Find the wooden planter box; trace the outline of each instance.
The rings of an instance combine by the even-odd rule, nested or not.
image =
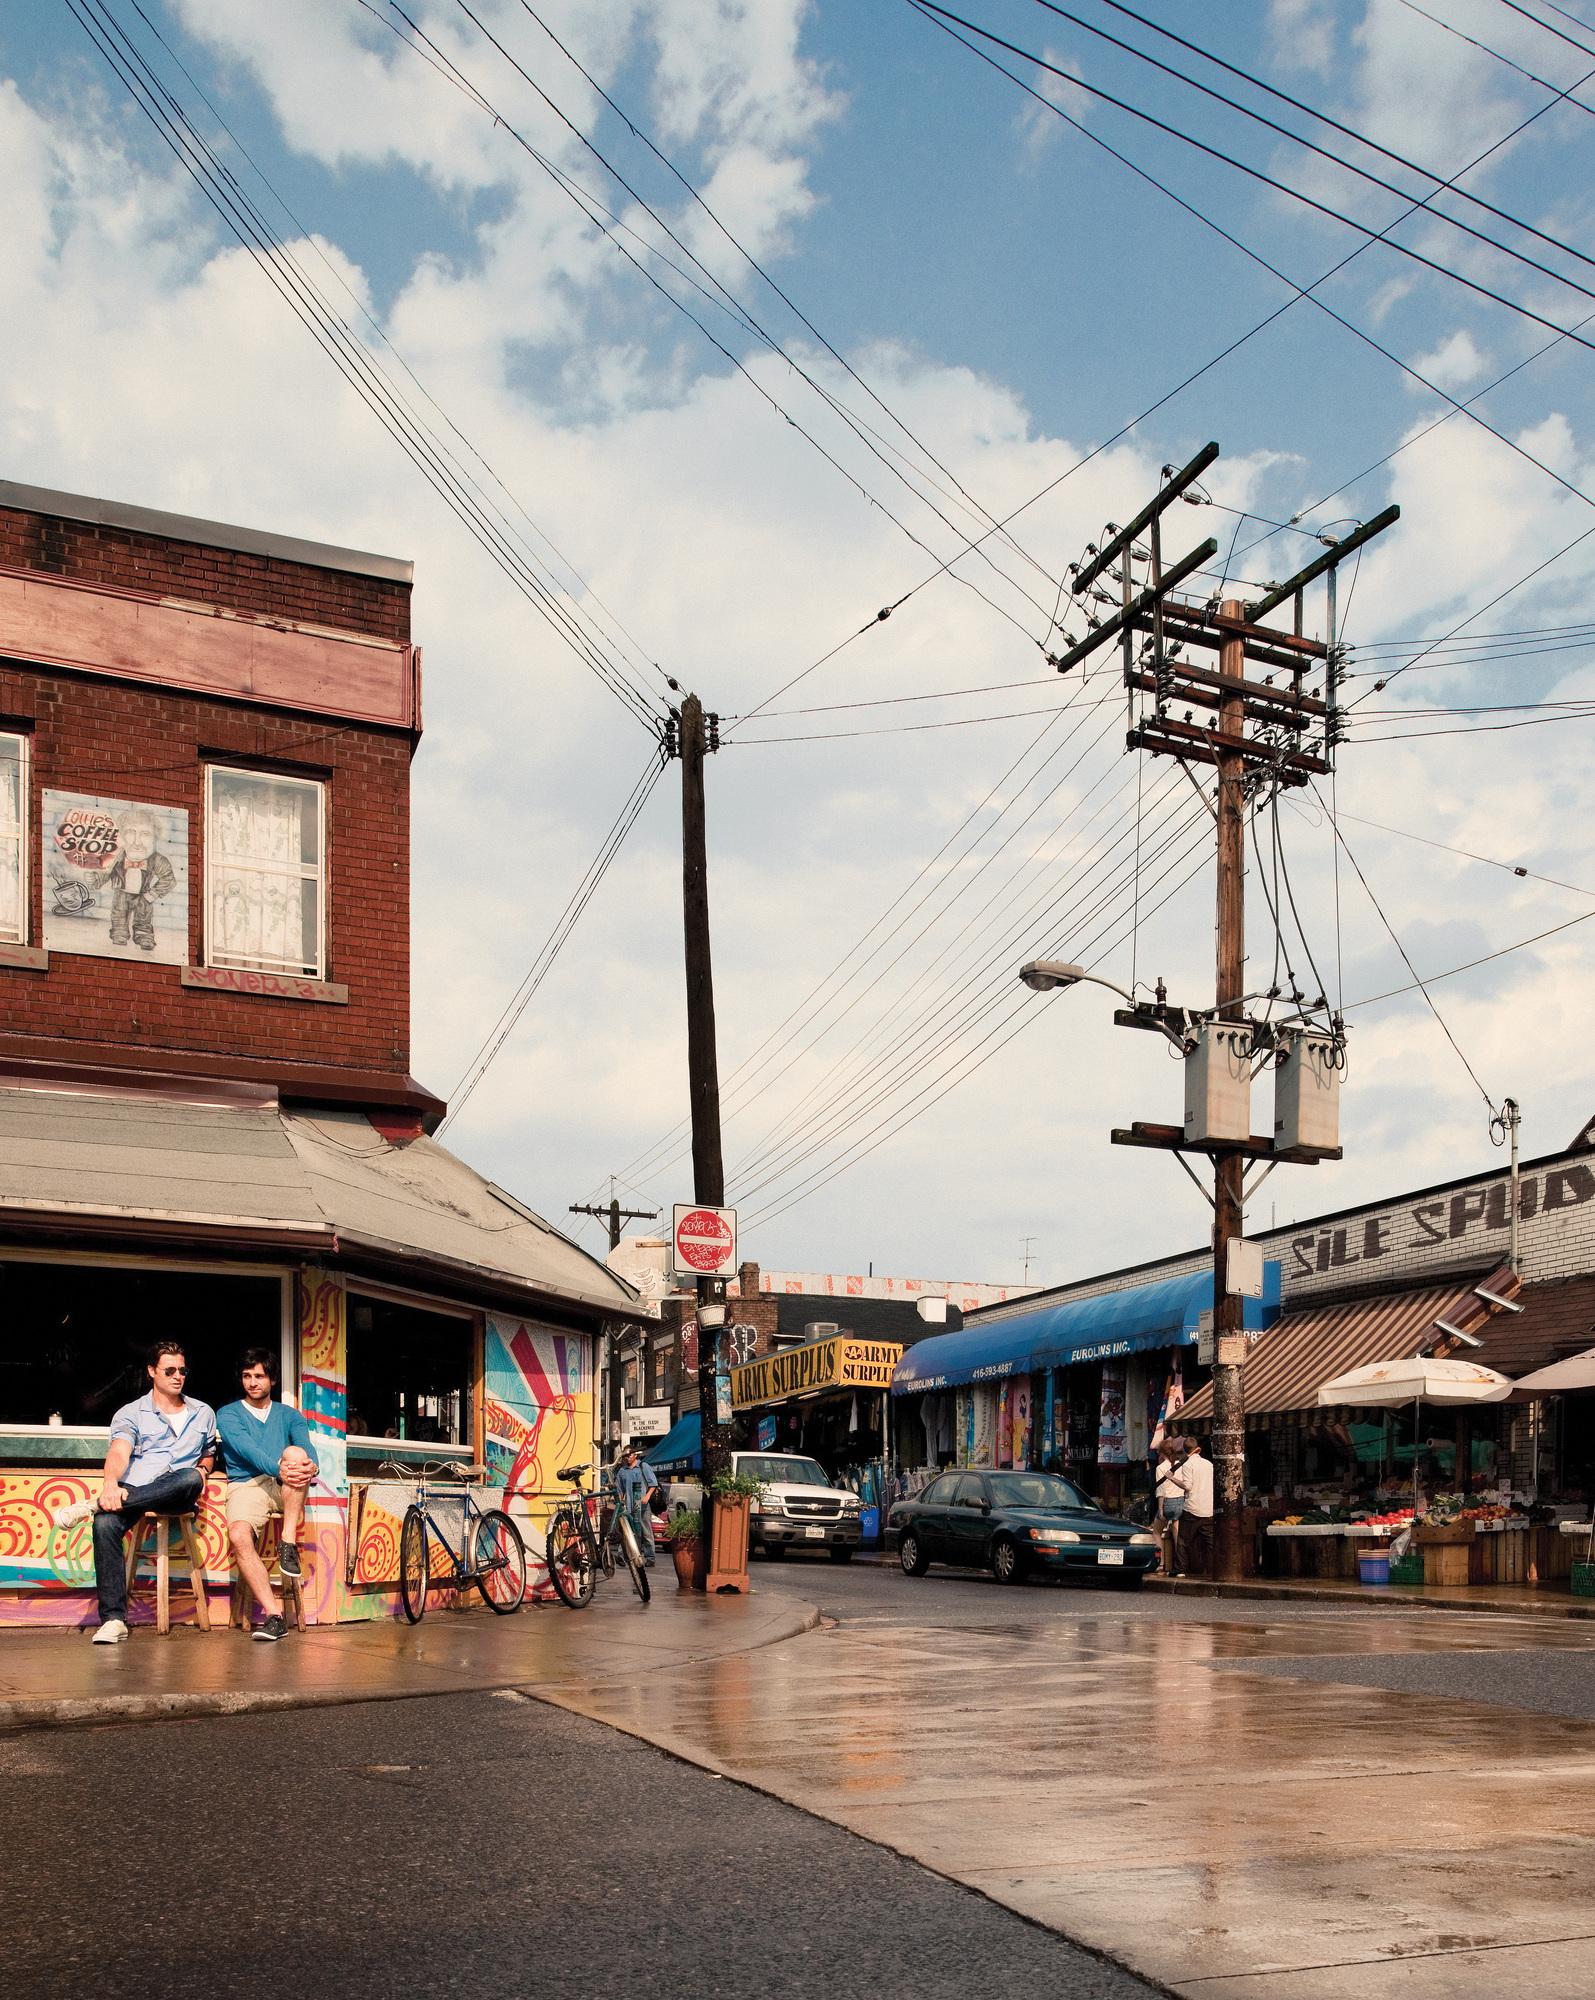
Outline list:
[[[730,1590],[746,1593],[748,1586],[748,1554],[751,1501],[746,1495],[727,1499],[715,1499],[712,1504],[711,1539],[705,1588],[709,1593]]]

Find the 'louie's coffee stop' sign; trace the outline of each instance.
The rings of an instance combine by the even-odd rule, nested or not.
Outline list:
[[[673,1211],[673,1267],[676,1274],[690,1276],[723,1276],[736,1271],[736,1210],[727,1208],[711,1208],[690,1204],[675,1204]]]

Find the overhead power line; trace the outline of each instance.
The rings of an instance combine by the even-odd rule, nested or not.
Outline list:
[[[461,1112],[510,1037],[546,977],[640,815],[666,764],[662,753],[650,759],[548,935],[517,990],[463,1072],[450,1097],[448,1112],[438,1129],[440,1136]]]
[[[510,524],[493,507],[367,349],[334,312],[230,173],[220,163],[104,0],[67,0],[69,9],[139,109],[227,227],[344,378],[481,545],[562,640],[652,735],[657,729],[650,694],[581,619],[558,585],[537,573],[537,561]]]
[[[1399,255],[1595,353],[1595,344],[1522,303],[1395,239],[1387,230],[1378,230],[1167,121],[930,0],[906,0],[911,7],[944,25],[951,23],[1016,56],[1062,82],[1110,104],[1130,116],[1372,241],[1382,241]],[[1524,256],[1523,260],[1586,297],[1595,298],[1586,288]],[[1404,200],[1410,199],[1405,191],[1332,155],[1351,171],[1377,183]],[[1473,236],[1481,233],[1442,210],[1431,208],[1428,212]],[[1511,255],[1523,256],[1491,238],[1480,238]],[[1294,134],[1287,134],[1315,151],[1323,151]],[[1058,111],[1047,97],[1040,100]]]
[[[1407,10],[1420,16],[1452,37],[1473,47],[1533,83],[1560,96],[1564,95],[1560,87],[1520,64],[1499,50],[1446,21],[1413,0],[1398,0]],[[1595,108],[1568,94],[1564,100],[1575,108],[1595,117]]]

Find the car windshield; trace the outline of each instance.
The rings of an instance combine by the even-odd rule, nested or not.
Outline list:
[[[1068,1480],[1056,1475],[1044,1473],[999,1473],[988,1476],[993,1503],[1002,1507],[1098,1511],[1096,1503]]]
[[[824,1469],[813,1459],[799,1456],[745,1455],[738,1458],[737,1470],[742,1474],[766,1484],[812,1485],[828,1487],[831,1483]]]

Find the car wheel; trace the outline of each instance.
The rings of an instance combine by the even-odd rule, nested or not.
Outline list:
[[[991,1558],[991,1566],[994,1577],[1000,1584],[1014,1584],[1023,1579],[1023,1565],[1018,1546],[1008,1537],[1001,1537],[994,1543]]]
[[[903,1533],[899,1548],[899,1560],[902,1571],[909,1576],[917,1577],[924,1574],[929,1564],[917,1536],[911,1530]]]

